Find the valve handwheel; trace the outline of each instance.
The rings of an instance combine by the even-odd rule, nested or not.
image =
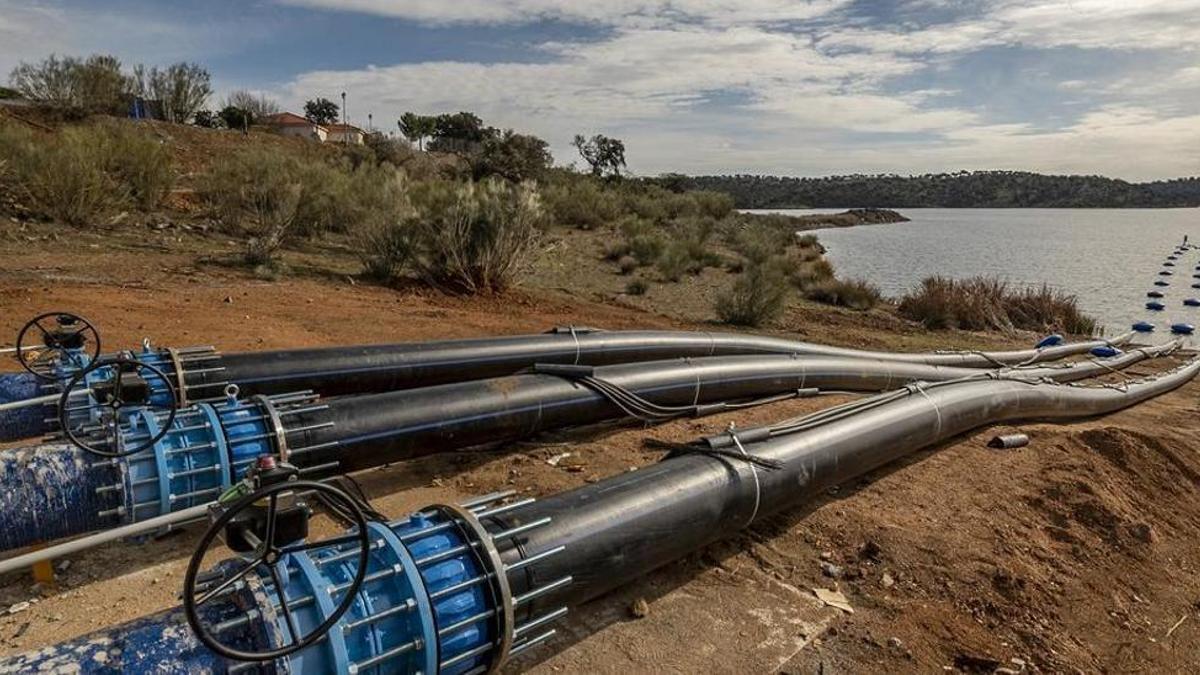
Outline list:
[[[123,355],[98,359],[74,375],[63,391],[58,404],[59,421],[66,436],[73,444],[90,453],[106,457],[120,457],[136,454],[152,447],[169,433],[178,411],[177,394],[169,376],[160,368]],[[129,412],[139,409],[166,415],[157,418],[157,430],[152,433],[139,434],[136,441],[129,442],[122,436]],[[110,368],[112,375],[107,382],[90,385],[87,377],[100,368]]]
[[[18,333],[16,348],[16,357],[23,368],[41,380],[54,382],[67,379],[85,364],[79,363],[71,364],[73,369],[64,368],[62,374],[56,374],[52,368],[53,357],[65,357],[70,349],[85,349],[89,362],[93,362],[99,357],[101,344],[99,332],[93,325],[81,316],[63,312],[48,312],[35,317],[26,323]]]
[[[217,654],[236,661],[261,662],[285,657],[321,640],[355,603],[368,571],[370,534],[366,518],[358,502],[341,489],[322,482],[289,480],[260,488],[242,496],[221,512],[203,536],[189,563],[184,582],[183,605],[186,618],[198,639]],[[311,605],[311,600],[288,599],[285,581],[291,574],[279,574],[289,563],[291,554],[337,547],[339,557],[350,558],[346,546],[358,546],[356,572],[350,584],[341,589],[341,601],[322,623],[302,635],[293,614],[293,604]],[[232,646],[221,640],[222,625],[211,626],[201,617],[201,608],[215,599],[224,599],[237,612],[249,611],[233,599],[247,578],[257,578],[274,586],[266,595],[279,602],[276,609],[282,616],[285,642],[277,648],[250,652]],[[303,501],[289,502],[310,496],[321,495],[319,501],[332,501],[354,525],[351,533],[324,540],[306,540],[308,507]],[[200,570],[206,556],[220,534],[231,549],[239,552],[236,562],[220,564],[207,573]],[[298,527],[293,520],[298,517],[306,520]],[[246,621],[233,621],[241,626]]]

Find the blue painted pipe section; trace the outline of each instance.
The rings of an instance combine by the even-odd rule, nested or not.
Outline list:
[[[199,404],[177,415],[168,433],[152,449],[114,462],[85,453],[71,445],[45,445],[0,452],[0,522],[0,551],[139,521],[210,502],[242,476],[256,457],[274,452],[263,411],[256,404],[228,400],[220,404]],[[137,443],[156,434],[162,421],[154,412],[138,411],[129,420],[128,442]]]
[[[0,442],[39,436],[46,432],[43,420],[50,414],[51,408],[44,406],[31,406],[0,412]],[[0,404],[4,403],[22,401],[42,395],[39,379],[28,373],[2,373],[0,377]]]
[[[496,604],[487,575],[466,532],[439,510],[431,510],[391,524],[371,523],[372,545],[368,575],[352,607],[325,639],[284,659],[267,664],[259,672],[294,673],[299,675],[417,673],[462,675],[489,663],[500,638]],[[74,672],[93,674],[226,673],[230,666],[196,640],[181,611],[174,610],[35,652],[0,660],[0,672]],[[297,627],[305,634],[335,610],[342,597],[329,589],[352,581],[358,558],[344,555],[339,545],[287,554],[277,567]],[[257,611],[216,637],[231,647],[273,648],[285,644],[286,618],[279,612],[278,591],[265,575],[250,584],[252,596],[225,603],[206,603],[205,624],[215,626],[223,620],[245,618],[249,609],[266,610],[266,617]]]
[[[146,617],[117,627],[94,633],[45,649],[0,659],[0,673],[76,673],[86,675],[123,675],[127,673],[142,673],[158,675],[185,675],[226,673],[232,664],[214,653],[197,640],[187,624],[181,609],[174,609]],[[279,643],[280,636],[271,631],[270,626],[260,621],[244,625],[223,635],[224,644],[245,650],[260,650]],[[204,608],[206,621],[215,623],[234,618],[242,613],[235,610],[231,602]],[[252,590],[239,591],[239,601],[244,606],[266,607],[266,594],[258,584]],[[290,673],[289,664],[285,661],[264,664],[253,673]]]
[[[6,550],[23,547],[42,541],[48,541],[96,529],[117,526],[121,521],[113,511],[119,504],[119,494],[103,488],[119,482],[120,471],[110,463],[93,461],[94,457],[81,452],[72,445],[58,444],[0,452],[0,485],[7,486],[0,490],[0,512],[6,514],[0,521],[0,548]]]

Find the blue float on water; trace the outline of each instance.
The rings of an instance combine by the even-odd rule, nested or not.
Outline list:
[[[1158,286],[1163,287],[1169,286],[1169,282],[1168,282],[1164,280],[1159,280],[1154,282],[1154,285]]]
[[[1137,332],[1144,333],[1148,333],[1153,332],[1155,327],[1153,323],[1148,322],[1144,321],[1140,321],[1132,324],[1132,329]]]
[[[1188,298],[1183,301],[1184,306],[1196,307],[1200,306],[1200,299],[1192,298]]]
[[[1110,345],[1105,345],[1103,346],[1099,346],[1091,349],[1090,353],[1094,356],[1102,358],[1108,358],[1115,357],[1123,352],[1119,349]]]
[[[1062,344],[1064,341],[1064,337],[1059,334],[1052,334],[1045,337],[1036,344],[1034,348],[1041,349],[1047,347],[1056,346]]]
[[[1149,298],[1163,298],[1164,294],[1159,291],[1150,291],[1145,295]]]
[[[1178,335],[1189,335],[1193,333],[1195,329],[1194,325],[1186,323],[1177,323],[1171,325],[1171,332]]]
[[[1163,266],[1166,267],[1174,267],[1176,266],[1174,262],[1169,261],[1165,262],[1164,262]]]
[[[1165,309],[1165,305],[1163,303],[1156,301],[1151,301],[1146,303],[1145,307],[1150,310],[1157,311],[1161,311]]]
[[[1163,270],[1159,272],[1160,277],[1161,276],[1170,276],[1174,273],[1173,272],[1169,270]]]

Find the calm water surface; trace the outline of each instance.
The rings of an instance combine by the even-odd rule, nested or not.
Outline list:
[[[839,276],[864,278],[876,284],[889,296],[899,296],[933,273],[958,278],[980,275],[996,276],[1015,284],[1047,284],[1076,295],[1083,309],[1100,320],[1110,334],[1123,332],[1134,322],[1145,318],[1161,326],[1178,320],[1200,325],[1200,308],[1183,307],[1184,298],[1200,297],[1200,289],[1192,289],[1194,269],[1200,262],[1200,251],[1187,251],[1176,264],[1174,277],[1159,277],[1163,262],[1185,235],[1200,245],[1200,209],[899,209],[912,222],[816,230]],[[1145,311],[1146,293],[1159,278],[1167,278],[1172,285],[1162,289],[1167,310],[1160,312]],[[835,211],[839,209],[773,211],[799,215]]]

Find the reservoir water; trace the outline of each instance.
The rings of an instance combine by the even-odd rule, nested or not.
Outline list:
[[[1191,288],[1200,265],[1200,250],[1185,252],[1171,269],[1174,276],[1159,276],[1167,256],[1186,234],[1193,243],[1200,244],[1200,209],[897,209],[911,222],[815,230],[840,278],[863,278],[879,286],[886,296],[899,297],[925,277],[936,274],[957,278],[979,275],[995,276],[1016,285],[1049,285],[1077,296],[1081,307],[1104,325],[1109,335],[1126,331],[1133,322],[1146,318],[1162,328],[1178,320],[1200,325],[1200,308],[1184,307],[1184,298],[1200,298],[1200,289]],[[1145,309],[1147,290],[1163,290],[1166,310],[1155,313]],[[845,209],[764,211],[797,215],[840,211]],[[1169,287],[1157,288],[1152,283],[1162,278],[1171,282]]]

